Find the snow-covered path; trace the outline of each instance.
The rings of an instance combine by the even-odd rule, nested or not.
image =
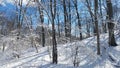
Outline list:
[[[78,47],[79,48],[78,51],[79,54],[78,59],[80,61],[79,63],[79,67],[77,68],[120,68],[120,43],[120,39],[117,39],[118,46],[114,47],[109,47],[106,41],[106,38],[105,37],[101,38],[101,55],[103,56],[98,56],[96,53],[96,40],[94,37],[90,38],[89,38],[82,41],[81,42],[79,41],[71,43],[64,44],[60,45],[58,45],[58,62],[57,66],[56,64],[51,64],[52,60],[51,62],[50,54],[51,54],[48,49],[52,50],[52,48],[48,48],[48,46],[44,47],[38,47],[39,51],[37,54],[35,48],[31,48],[22,52],[22,54],[21,54],[19,59],[17,58],[13,58],[15,59],[3,61],[3,63],[0,63],[0,68],[74,68],[73,64],[73,60],[75,55],[74,54],[76,50],[75,51],[75,47]],[[114,62],[113,60],[114,58]],[[0,62],[2,62],[1,60]]]
[[[15,60],[11,61],[6,64],[4,64],[1,66],[0,67],[3,68],[12,68],[21,67],[21,66],[25,68],[28,67],[26,68],[33,67],[37,67],[41,65],[46,63],[48,61],[44,58],[49,58],[48,53],[45,49],[44,51],[38,53],[32,52],[25,54],[23,55],[25,56],[20,56],[24,58],[20,58],[18,59],[16,58]]]

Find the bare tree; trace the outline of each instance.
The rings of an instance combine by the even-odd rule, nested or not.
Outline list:
[[[104,19],[102,7],[103,5],[101,4],[105,1],[99,0],[99,6],[100,10],[99,8],[100,12],[100,16],[101,20],[102,29],[104,33],[107,33],[107,31],[106,22],[105,24],[103,17]]]
[[[65,37],[70,37],[71,36],[71,32],[70,25],[69,16],[70,16],[67,11],[67,3],[66,5],[67,0],[63,0],[63,6],[64,18],[64,23],[65,33]],[[69,3],[70,4],[70,0]],[[69,6],[70,6],[71,5],[69,5]],[[70,7],[69,8],[70,10]],[[70,11],[69,10],[69,12],[70,12]]]
[[[76,12],[78,25],[79,31],[80,40],[82,40],[82,35],[81,28],[80,15],[78,9],[78,4],[77,0],[74,0],[74,4]]]
[[[91,4],[92,1],[90,0],[85,0],[87,4],[86,5],[88,9],[89,13],[91,17],[91,21],[93,25],[92,26],[94,35],[96,35],[96,30],[94,20],[94,16],[91,6],[92,2]]]
[[[40,4],[38,0],[36,0],[39,6],[38,7],[40,16],[40,20],[42,27],[40,28],[42,28],[41,32],[42,36],[42,45],[44,48],[45,44],[45,37],[44,24],[44,13],[43,15],[44,7],[42,6],[40,6]],[[41,0],[42,5],[43,4],[43,0]]]
[[[56,0],[50,0],[50,9],[51,17],[52,21],[51,19],[52,27],[52,38],[53,48],[52,57],[53,55],[52,62],[53,63],[57,64],[58,60],[57,62],[57,56],[58,58],[57,53],[57,44],[56,40],[55,27],[55,23],[56,9]]]
[[[57,26],[58,27],[58,36],[60,37],[61,36],[61,31],[60,31],[60,16],[59,13],[57,13],[57,25],[59,25]],[[58,9],[59,10],[59,8]],[[59,11],[58,12],[59,12]]]
[[[108,22],[107,21],[108,26],[109,36],[109,45],[112,46],[117,46],[117,44],[115,40],[114,33],[114,26],[115,24],[113,22],[113,10],[111,0],[106,0],[107,6],[107,10]]]
[[[97,16],[98,18],[98,0],[94,0],[94,12],[95,24],[96,31],[97,39],[97,54],[100,55],[100,45],[99,32],[98,21]]]

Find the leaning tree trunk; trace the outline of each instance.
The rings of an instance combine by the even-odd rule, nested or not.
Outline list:
[[[95,36],[96,34],[96,30],[94,22],[94,15],[92,11],[91,4],[90,0],[85,0],[87,4],[86,6],[87,6],[89,13],[91,17],[91,22],[93,23],[92,28],[93,26],[93,32]]]
[[[82,40],[82,36],[81,27],[80,15],[78,11],[78,7],[77,0],[74,0],[74,4],[76,12],[78,25],[79,31],[80,40]]]
[[[113,12],[111,0],[106,0],[107,6],[107,10],[108,22],[107,21],[108,25],[109,37],[109,45],[112,46],[117,46],[114,35],[114,29],[113,16]]]

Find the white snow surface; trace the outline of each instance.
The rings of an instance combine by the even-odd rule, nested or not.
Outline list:
[[[108,42],[107,44],[108,40],[107,34],[102,34],[100,38],[101,55],[100,56],[96,54],[97,45],[96,44],[96,37],[92,37],[85,39],[81,41],[77,41],[70,43],[63,44],[59,44],[57,45],[58,51],[58,64],[52,64],[52,57],[51,59],[52,51],[52,47],[47,45],[46,47],[43,47],[39,45],[37,46],[38,48],[38,54],[36,51],[34,47],[30,47],[29,39],[28,37],[30,36],[26,36],[24,39],[18,40],[16,40],[16,36],[8,36],[4,37],[4,35],[0,40],[1,43],[5,42],[6,43],[6,47],[4,52],[2,52],[2,43],[0,46],[0,68],[120,68],[120,36],[116,36],[116,39],[118,46],[114,47],[109,47]],[[78,52],[77,61],[79,62],[79,66],[78,67],[74,67],[73,64],[74,59],[76,50],[76,47],[78,47]],[[13,53],[15,54],[19,54],[20,56],[20,58],[13,57]],[[13,47],[17,45],[18,51],[14,51],[14,49],[12,50]],[[9,43],[11,43],[11,39],[14,44],[15,45]]]

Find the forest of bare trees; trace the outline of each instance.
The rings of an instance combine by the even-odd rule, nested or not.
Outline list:
[[[4,36],[11,34],[15,29],[17,34],[17,39],[21,39],[19,38],[24,34],[34,34],[34,33],[38,34],[37,38],[33,38],[33,35],[31,38],[30,37],[32,46],[36,48],[37,51],[37,47],[35,43],[33,42],[34,40],[38,42],[42,47],[46,47],[49,44],[53,47],[52,48],[52,63],[56,64],[59,62],[58,59],[59,55],[58,57],[57,45],[76,41],[81,41],[85,39],[90,37],[95,36],[96,40],[97,40],[96,44],[97,48],[97,55],[101,55],[100,35],[103,34],[107,33],[109,38],[108,37],[108,42],[109,46],[117,46],[115,34],[114,33],[119,30],[120,32],[119,26],[118,26],[120,23],[120,19],[119,14],[120,10],[116,9],[117,8],[119,8],[120,9],[120,7],[117,6],[117,2],[113,2],[115,1],[113,0],[28,0],[25,5],[23,2],[25,0],[13,0],[15,6],[15,10],[13,10],[13,15],[9,18],[6,17],[8,16],[3,13],[5,12],[0,12],[0,34]],[[80,66],[76,64],[78,62],[76,61],[74,61],[74,66]],[[77,52],[78,48],[76,48],[76,54],[77,56]],[[49,43],[48,42],[48,38],[50,41],[50,43]]]

